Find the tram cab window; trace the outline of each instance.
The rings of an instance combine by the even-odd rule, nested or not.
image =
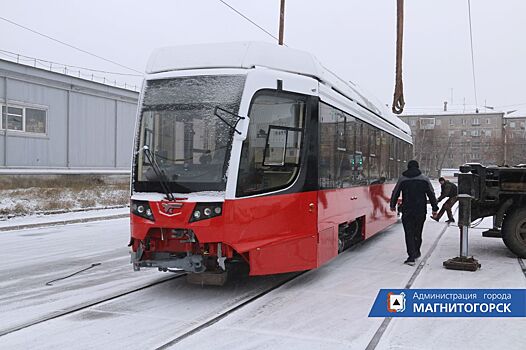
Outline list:
[[[262,91],[255,96],[252,102],[249,113],[250,122],[247,137],[242,146],[237,186],[237,193],[239,197],[268,192],[284,188],[292,184],[299,171],[301,160],[301,152],[304,136],[305,110],[305,97],[289,93],[274,91]]]

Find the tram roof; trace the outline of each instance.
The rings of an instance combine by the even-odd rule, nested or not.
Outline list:
[[[156,49],[149,58],[146,69],[146,73],[151,74],[172,71],[196,69],[227,68],[242,68],[249,69],[259,66],[313,77],[329,87],[336,92],[354,101],[410,135],[410,128],[380,103],[373,103],[369,94],[367,94],[355,83],[343,80],[322,65],[315,56],[307,52],[273,44],[261,42],[234,42],[232,43],[221,43],[166,47]]]

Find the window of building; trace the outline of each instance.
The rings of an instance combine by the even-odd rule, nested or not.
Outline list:
[[[46,134],[47,115],[47,111],[44,109],[33,108],[20,106],[8,106],[2,105],[1,108],[2,114],[2,118],[0,118],[0,129],[4,129],[23,132],[31,133]]]
[[[511,128],[515,128],[516,124],[515,122],[510,122],[510,126]]]
[[[441,120],[440,119],[436,119],[435,125],[436,124],[438,126],[442,125],[441,124]]]
[[[420,118],[420,129],[434,129],[435,125],[435,118]]]
[[[489,118],[486,119],[486,124],[490,124],[491,122]]]
[[[30,108],[25,108],[25,131],[33,133],[46,133],[46,112],[45,110]]]
[[[473,118],[472,121],[472,125],[480,125],[480,119],[478,118]]]
[[[412,126],[416,126],[416,120],[415,119],[411,119],[410,121],[410,125]]]
[[[451,118],[449,120],[449,125],[452,125],[450,126],[454,125],[454,120],[455,119]]]
[[[454,130],[449,130],[448,132],[448,136],[454,136],[455,132]]]
[[[462,121],[462,125],[466,125],[466,119],[463,118]]]
[[[472,137],[476,137],[480,136],[480,130],[472,130],[470,133]]]

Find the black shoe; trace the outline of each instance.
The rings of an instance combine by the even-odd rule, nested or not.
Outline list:
[[[430,218],[438,222],[439,222],[439,219],[433,216],[430,216]]]
[[[419,253],[421,252],[417,253],[415,259],[417,259],[421,257],[421,253]]]
[[[449,219],[451,220],[447,220],[446,223],[455,223],[455,220],[453,219]]]
[[[415,264],[416,264],[414,259],[412,259],[408,258],[405,262],[404,260],[404,264],[406,264],[410,266],[415,266]]]

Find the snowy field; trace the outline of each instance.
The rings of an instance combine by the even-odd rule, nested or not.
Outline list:
[[[526,319],[473,319],[403,318],[391,319],[384,330],[378,331],[385,319],[367,317],[379,288],[403,288],[410,283],[410,288],[526,288],[526,279],[517,259],[506,248],[500,239],[481,237],[480,232],[491,225],[487,220],[471,231],[470,253],[480,260],[483,268],[476,272],[451,271],[442,268],[442,262],[458,254],[458,227],[428,220],[425,227],[422,265],[420,270],[403,264],[405,249],[401,224],[396,224],[377,236],[345,252],[320,269],[310,271],[250,302],[210,325],[205,322],[281,283],[293,275],[261,277],[238,281],[219,287],[189,285],[175,274],[161,273],[155,270],[132,271],[128,255],[129,219],[110,220],[35,229],[0,232],[3,262],[0,268],[0,349],[153,349],[157,348],[190,349],[356,349],[448,349],[460,347],[468,349],[524,349]],[[90,266],[95,263],[101,264],[67,279],[54,282],[49,286],[46,282],[63,277]]]

